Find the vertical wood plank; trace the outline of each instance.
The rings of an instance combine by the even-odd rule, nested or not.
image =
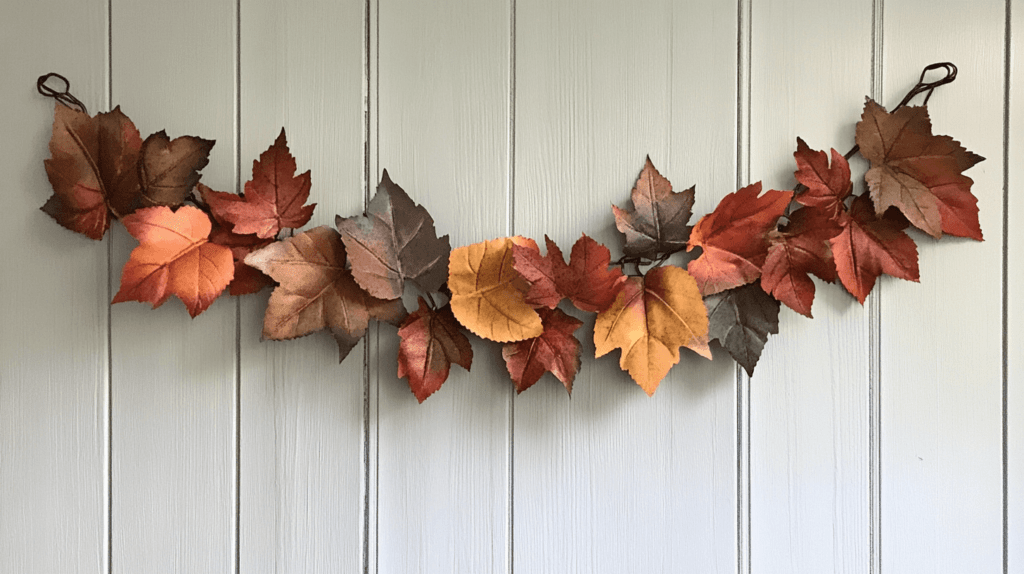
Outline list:
[[[1009,136],[1007,153],[1009,178],[1006,199],[1007,224],[1006,261],[1007,284],[1006,351],[1007,437],[1006,435],[1007,461],[1006,475],[1007,485],[1007,572],[1024,572],[1024,200],[1019,192],[1024,188],[1024,166],[1021,161],[1024,156],[1024,55],[1024,2],[1013,0],[1008,3],[1011,19],[1009,44],[1010,83],[1008,87]]]
[[[241,304],[241,427],[240,572],[355,572],[360,570],[363,460],[363,345],[357,346],[340,366],[337,348],[329,334],[323,333],[292,341],[259,341],[269,288],[259,295],[245,297]],[[320,0],[260,2],[247,0],[240,5],[241,119],[241,182],[251,178],[251,162],[272,143],[283,125],[300,173],[310,168],[312,180],[310,200],[318,205],[309,226],[334,225],[334,214],[347,216],[362,210],[363,120],[363,1]]]
[[[377,55],[375,164],[371,176],[374,188],[382,169],[433,215],[439,234],[449,234],[454,247],[508,234],[507,181],[509,8],[506,0],[461,0],[428,4],[414,0],[382,0],[377,4],[371,38]],[[370,370],[375,387],[374,429],[376,433],[375,504],[377,531],[371,559],[378,572],[502,572],[507,570],[509,421],[509,385],[501,373],[500,347],[474,340],[474,362],[471,374],[455,366],[445,386],[420,406],[403,380],[397,379],[397,336],[392,326],[379,327],[379,346],[374,351]]]
[[[0,212],[0,242],[4,268],[0,280],[0,574],[64,572],[95,573],[107,571],[107,432],[108,376],[107,265],[109,240],[95,241],[63,229],[39,209],[52,192],[43,167],[52,126],[54,102],[35,93],[35,78],[52,70],[64,74],[72,83],[72,91],[95,113],[106,109],[107,34],[106,1],[91,0],[72,4],[48,1],[8,5],[0,25],[0,100],[5,104],[0,116],[0,169],[5,175],[4,207]]]
[[[236,304],[225,297],[193,320],[176,297],[155,311],[140,303],[121,303],[112,308],[112,394],[113,570],[140,573],[157,567],[171,571],[226,572],[234,570],[235,476]],[[164,128],[171,137],[189,134],[217,140],[201,181],[219,190],[235,189],[235,110],[236,14],[233,0],[175,2],[114,0],[112,6],[112,96],[145,135]],[[119,286],[121,266],[137,243],[120,228],[114,243],[112,285]]]
[[[868,312],[840,287],[817,281],[811,320],[783,306],[778,335],[770,338],[751,380],[751,512],[752,572],[867,572],[869,563],[868,410]],[[871,1],[836,1],[811,3],[795,0],[754,2],[752,22],[751,181],[763,180],[766,189],[794,189],[796,137],[800,136],[813,149],[848,151],[854,144],[854,127],[871,87]],[[863,192],[863,181],[858,178],[856,193]]]
[[[880,371],[882,399],[882,568],[888,572],[1001,572],[1003,567],[1002,472],[1002,335],[997,327],[1002,321],[1003,101],[1005,4],[999,0],[970,3],[968,18],[951,17],[966,8],[962,2],[951,0],[885,3],[884,94],[889,108],[916,80],[924,64],[949,60],[960,66],[957,82],[938,91],[928,104],[935,133],[950,135],[988,160],[966,172],[974,181],[973,192],[978,198],[984,243],[945,237],[939,243],[920,233],[912,233],[920,248],[921,284],[892,280],[881,281]]]
[[[613,260],[621,254],[622,238],[615,229],[610,204],[625,206],[646,154],[679,191],[696,184],[695,219],[712,209],[720,197],[735,190],[737,9],[734,3],[650,1],[627,3],[517,1],[516,71],[515,232],[542,240],[545,232],[567,252],[582,231],[611,247]],[[618,368],[619,352],[594,360],[593,315],[586,314],[587,323],[575,333],[583,343],[583,363],[570,400],[559,382],[548,375],[515,401],[514,558],[517,572],[735,572],[737,557],[735,371],[731,360],[720,356],[713,364],[687,351],[651,399]]]

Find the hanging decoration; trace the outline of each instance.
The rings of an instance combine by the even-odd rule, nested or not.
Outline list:
[[[120,108],[91,117],[60,74],[40,76],[36,89],[57,101],[46,171],[54,191],[41,209],[64,227],[98,241],[116,219],[139,241],[123,268],[120,287],[112,302],[141,301],[157,307],[176,295],[194,318],[226,291],[235,297],[273,288],[264,317],[263,339],[284,340],[326,330],[335,338],[343,361],[374,320],[395,324],[400,339],[397,370],[420,403],[443,386],[453,363],[469,371],[473,358],[469,333],[503,344],[502,356],[517,392],[525,391],[549,372],[570,392],[581,363],[581,345],[576,333],[584,323],[566,310],[597,314],[592,334],[597,357],[619,350],[619,364],[649,396],[680,358],[680,348],[712,360],[710,342],[716,340],[751,376],[770,334],[777,334],[781,304],[809,318],[816,288],[812,275],[830,284],[837,281],[862,304],[881,274],[919,282],[917,247],[905,230],[911,225],[937,239],[946,234],[983,241],[971,179],[962,173],[983,159],[950,137],[932,134],[926,103],[935,89],[956,79],[956,66],[941,62],[925,68],[918,83],[891,112],[869,98],[856,128],[856,145],[847,153],[817,151],[797,138],[795,190],[764,190],[759,181],[725,196],[714,210],[691,224],[695,187],[676,192],[648,157],[630,194],[631,208],[611,206],[616,228],[624,235],[623,256],[612,262],[610,249],[583,233],[571,248],[568,263],[559,245],[545,236],[545,254],[532,238],[504,237],[452,249],[447,235],[438,237],[431,215],[384,172],[366,212],[298,233],[313,215],[310,171],[299,174],[284,131],[256,161],[242,194],[215,191],[199,182],[214,141],[188,135],[171,139],[163,130],[144,138]],[[848,159],[858,152],[871,163],[865,177],[868,193],[854,196]],[[410,314],[402,301],[406,293],[418,294],[418,308]],[[924,81],[933,69],[946,72],[938,81]],[[913,97],[925,93],[922,106],[908,106]],[[61,91],[49,86],[54,78],[65,83]],[[667,262],[678,253],[686,267]]]

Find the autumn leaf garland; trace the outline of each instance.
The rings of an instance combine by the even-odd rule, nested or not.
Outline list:
[[[199,181],[214,142],[186,135],[172,139],[161,131],[144,139],[120,108],[93,116],[58,103],[45,168],[54,192],[41,209],[66,228],[98,240],[117,218],[139,242],[124,266],[120,288],[112,302],[139,301],[158,306],[176,295],[194,318],[225,291],[238,296],[273,286],[264,319],[263,339],[291,339],[325,329],[336,339],[342,361],[376,319],[399,327],[398,371],[420,403],[442,387],[453,364],[469,370],[474,356],[467,332],[503,344],[502,356],[517,392],[525,391],[549,372],[570,392],[581,363],[581,344],[576,334],[584,322],[566,312],[570,303],[580,312],[596,314],[593,330],[596,358],[618,350],[620,366],[650,395],[680,358],[681,348],[711,360],[710,341],[716,341],[751,375],[770,334],[777,334],[781,304],[810,318],[816,285],[811,276],[840,284],[862,304],[881,274],[919,281],[917,248],[905,230],[910,224],[937,238],[944,234],[983,240],[971,180],[962,173],[983,159],[947,136],[933,135],[926,107],[900,106],[890,113],[869,98],[855,132],[858,149],[871,164],[865,178],[869,193],[854,195],[849,164],[843,154],[813,150],[799,138],[795,155],[797,191],[764,190],[758,181],[724,197],[713,211],[691,224],[695,188],[677,192],[648,157],[630,195],[632,208],[611,207],[615,223],[624,238],[623,257],[613,263],[609,249],[583,233],[571,248],[568,262],[560,246],[545,236],[545,254],[532,238],[504,237],[452,249],[447,236],[437,236],[431,215],[385,172],[365,214],[336,218],[335,224],[294,233],[309,222],[316,205],[308,203],[312,180],[309,170],[299,175],[283,132],[255,162],[242,194],[214,191]],[[404,295],[417,294],[418,308],[410,314],[402,300]],[[668,264],[669,257],[682,253],[686,266]]]

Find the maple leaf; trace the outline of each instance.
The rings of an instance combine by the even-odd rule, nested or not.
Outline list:
[[[758,361],[769,334],[777,334],[780,303],[769,295],[756,282],[707,297],[705,301],[708,310],[710,339],[718,340],[729,353],[746,371],[751,377]]]
[[[977,198],[970,191],[973,180],[963,175],[963,171],[985,159],[968,151],[950,136],[934,136],[926,107],[907,106],[890,113],[868,98],[861,119],[856,128],[856,139],[861,154],[872,163],[865,177],[877,215],[881,216],[890,205],[898,208],[913,225],[936,238],[944,233],[979,240],[983,239],[978,216]]]
[[[472,363],[473,353],[469,340],[461,330],[448,305],[437,311],[430,308],[421,296],[418,310],[407,317],[398,331],[401,341],[398,356],[398,377],[408,379],[411,390],[420,403],[440,388],[447,378],[451,363],[457,364],[469,371]]]
[[[829,241],[841,231],[839,224],[828,213],[837,208],[839,213],[845,213],[845,206],[841,205],[822,208],[801,208],[791,214],[787,225],[783,230],[769,232],[769,246],[760,281],[764,291],[797,312],[810,318],[815,286],[808,274],[812,273],[827,282],[833,282],[837,276]]]
[[[446,262],[451,251],[448,235],[437,238],[433,220],[425,208],[413,202],[401,187],[393,182],[385,169],[381,181],[365,215],[346,218],[336,217],[336,225],[341,233],[352,263],[352,272],[358,284],[375,297],[390,299],[401,297],[407,279],[415,282],[426,292],[438,291],[447,278]]]
[[[601,357],[616,348],[621,349],[620,364],[643,389],[649,395],[653,395],[660,382],[674,364],[680,362],[679,347],[684,346],[709,359],[711,355],[708,345],[708,320],[705,306],[694,278],[683,269],[673,266],[651,268],[644,277],[628,277],[613,304],[597,316],[594,329],[595,357]]]
[[[49,145],[52,157],[43,161],[54,192],[41,209],[65,228],[99,240],[109,227],[111,216],[119,218],[135,210],[140,191],[138,179],[137,163],[142,141],[138,131],[128,117],[117,107],[111,112],[98,114],[93,117],[58,103],[55,107],[52,136]]]
[[[724,197],[713,212],[701,218],[694,227],[689,240],[687,251],[701,246],[703,253],[696,259],[689,262],[688,269],[697,281],[703,295],[709,295],[752,282],[759,277],[768,251],[768,233],[775,229],[777,221],[790,203],[792,192],[770,190],[761,195],[761,182],[756,182]]]
[[[208,156],[216,141],[190,136],[183,136],[171,140],[163,130],[147,137],[140,148],[139,177],[142,190],[141,195],[142,203],[148,206],[159,205],[174,207],[181,205],[200,179],[199,171],[207,165],[209,160]]]
[[[564,256],[556,244],[546,236],[547,255],[542,257],[538,249],[527,246],[513,245],[514,267],[531,285],[525,297],[528,304],[553,308],[564,298],[568,297],[578,309],[591,312],[601,312],[613,302],[625,277],[618,267],[609,268],[610,254],[608,249],[583,233],[573,246],[569,265],[565,263]]]
[[[517,342],[507,343],[503,346],[502,354],[516,389],[520,393],[535,384],[545,372],[549,372],[561,381],[571,396],[572,384],[581,364],[580,341],[572,334],[584,323],[557,309],[544,309],[540,311],[544,331],[540,336]]]
[[[673,192],[671,183],[658,172],[648,156],[631,194],[631,199],[634,209],[629,211],[612,206],[617,229],[626,235],[625,255],[653,259],[660,255],[681,251],[685,247],[691,228],[687,224],[691,216],[694,199],[694,187],[681,192]]]
[[[513,267],[512,245],[535,244],[531,240],[500,238],[454,249],[450,254],[448,286],[452,293],[450,304],[455,316],[461,324],[480,337],[500,342],[511,342],[537,337],[543,333],[542,321],[538,313],[524,300],[528,284]]]
[[[823,151],[811,150],[803,140],[797,139],[798,148],[794,155],[798,168],[795,174],[796,179],[808,189],[796,195],[794,200],[802,205],[820,208],[831,216],[836,217],[845,210],[844,201],[852,192],[852,185],[850,167],[845,157],[834,149],[830,149],[832,162],[830,167],[828,157]]]
[[[253,234],[238,234],[231,231],[231,224],[222,219],[219,212],[213,208],[211,212],[213,223],[213,228],[209,237],[210,242],[230,248],[235,265],[234,277],[228,287],[229,295],[238,296],[255,293],[267,286],[274,284],[273,280],[262,272],[244,263],[244,259],[249,253],[272,243],[274,239],[262,239]],[[208,206],[211,194],[223,193],[214,191],[200,182],[196,187]]]
[[[907,227],[905,220],[897,214],[887,213],[880,219],[875,213],[869,197],[863,194],[853,201],[849,215],[842,222],[843,228],[840,234],[830,240],[838,275],[843,285],[862,305],[878,278],[882,273],[912,281],[919,281],[918,255],[915,243],[903,230]]]
[[[338,232],[328,226],[321,226],[282,241],[277,241],[245,257],[245,263],[264,272],[280,284],[272,292],[265,314],[263,332],[263,339],[280,340],[291,339],[329,328],[338,345],[342,361],[364,334],[371,318],[391,322],[399,322],[405,318],[405,310],[400,300],[388,301],[377,299],[360,289],[345,266],[346,254]]]
[[[184,206],[175,211],[165,206],[140,209],[121,219],[128,232],[141,243],[132,252],[123,269],[120,289],[111,303],[130,301],[151,302],[155,308],[163,304],[172,294],[183,300],[192,318],[204,311],[220,294],[233,278],[234,265],[230,249],[213,243],[208,240],[212,225],[206,214],[192,206]]]
[[[282,228],[299,228],[309,222],[316,204],[304,205],[309,197],[311,182],[309,170],[295,177],[296,163],[288,148],[283,127],[275,142],[253,162],[252,177],[244,186],[244,197],[233,193],[211,192],[203,196],[214,212],[227,224],[231,225],[232,232],[243,235],[252,234],[264,239],[275,237]]]

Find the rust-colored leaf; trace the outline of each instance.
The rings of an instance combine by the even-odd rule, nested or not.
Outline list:
[[[123,269],[120,289],[112,302],[138,301],[152,303],[154,308],[159,307],[172,295],[179,297],[185,304],[191,316],[195,317],[209,306],[233,279],[234,265],[230,249],[210,242],[211,222],[205,213],[190,206],[184,206],[173,212],[167,206],[140,209],[122,219],[127,231],[141,243],[132,252]]]
[[[919,280],[918,255],[915,243],[903,230],[907,225],[897,213],[894,218],[891,212],[880,218],[876,216],[869,197],[863,194],[852,202],[850,214],[842,220],[843,232],[830,240],[839,278],[848,291],[862,304],[873,287],[878,276],[885,274],[915,282]]]
[[[457,364],[469,371],[472,363],[473,353],[469,340],[459,327],[448,305],[437,311],[430,308],[423,298],[419,298],[419,309],[407,317],[398,332],[401,339],[398,356],[398,377],[408,379],[411,390],[420,403],[440,388],[447,378],[452,363]]]
[[[760,281],[762,289],[797,312],[809,317],[815,292],[815,284],[808,274],[813,274],[825,281],[832,282],[837,277],[829,240],[842,230],[837,221],[829,215],[827,210],[838,209],[841,214],[846,208],[840,205],[821,208],[801,208],[791,214],[787,226],[780,231],[769,232],[770,245]]]
[[[777,222],[792,199],[792,192],[770,190],[761,195],[761,182],[743,188],[724,197],[713,212],[701,218],[691,232],[687,250],[701,247],[704,253],[688,264],[688,268],[705,296],[752,282],[761,275],[761,268],[768,253],[768,233],[775,229]]]
[[[338,232],[327,226],[321,226],[282,241],[275,242],[246,256],[245,263],[262,271],[279,283],[271,295],[264,319],[263,338],[275,340],[291,339],[329,328],[338,344],[342,361],[365,333],[370,318],[399,323],[406,315],[400,300],[387,301],[374,298],[359,288],[346,268],[346,254]]]
[[[944,233],[979,240],[983,239],[978,216],[977,198],[969,191],[974,181],[961,173],[984,159],[980,156],[968,151],[951,137],[933,135],[926,107],[907,106],[890,113],[868,98],[861,120],[856,127],[856,140],[862,155],[872,163],[865,177],[877,215],[881,216],[891,205],[899,209],[914,226],[937,238]]]
[[[52,135],[49,146],[52,157],[44,161],[46,171],[54,192],[41,209],[66,228],[99,240],[109,228],[111,217],[123,217],[136,209],[140,192],[137,165],[142,142],[139,132],[128,117],[117,107],[111,112],[98,114],[93,117],[58,103],[55,107]]]
[[[190,136],[183,136],[171,140],[163,130],[147,137],[141,147],[140,173],[141,195],[142,203],[147,206],[162,205],[173,207],[181,205],[201,178],[198,171],[208,164],[210,152],[216,141]]]
[[[365,215],[346,218],[336,217],[336,223],[350,257],[353,275],[360,286],[376,297],[388,299],[401,297],[407,280],[415,281],[425,292],[438,291],[447,278],[446,264],[451,250],[448,235],[437,238],[433,220],[425,208],[413,202],[403,189],[392,181],[385,169],[380,183]]]
[[[232,193],[214,192],[203,195],[213,211],[230,226],[233,233],[244,235],[254,234],[261,239],[274,238],[282,228],[299,228],[309,222],[316,204],[304,205],[309,197],[311,182],[309,170],[295,177],[296,162],[287,145],[285,131],[283,127],[275,142],[253,162],[252,177],[244,186],[244,197]]]
[[[551,372],[563,385],[571,396],[572,384],[581,364],[580,341],[572,334],[584,323],[557,309],[542,309],[540,313],[544,331],[539,337],[505,344],[501,352],[518,394],[522,392],[536,383],[544,373]]]
[[[649,396],[653,394],[661,381],[673,365],[679,362],[679,347],[684,346],[709,359],[711,355],[708,345],[708,321],[706,309],[695,280],[683,269],[672,266],[654,267],[643,277],[628,277],[612,306],[598,315],[594,331],[596,357],[600,357],[617,348],[621,349],[620,364]]]
[[[838,217],[839,213],[845,210],[843,202],[852,192],[852,184],[849,164],[842,154],[831,148],[831,167],[827,155],[822,151],[811,150],[803,140],[797,138],[798,148],[794,155],[798,168],[795,174],[796,179],[808,189],[796,195],[794,200],[803,205],[817,208],[833,217]]]
[[[648,156],[631,194],[631,198],[634,209],[629,211],[612,206],[618,230],[627,236],[623,252],[628,256],[636,256],[653,259],[660,255],[681,251],[686,245],[691,228],[687,224],[691,216],[694,199],[694,187],[681,192],[673,192],[671,183],[656,170]]]
[[[564,298],[568,297],[578,309],[591,312],[601,312],[613,302],[625,278],[618,267],[609,268],[611,254],[607,248],[584,234],[573,246],[569,265],[565,263],[562,252],[555,243],[545,236],[547,255],[541,257],[539,250],[526,246],[513,245],[514,268],[531,284],[526,296],[526,302],[532,305],[553,308]]]
[[[542,321],[538,314],[525,300],[525,293],[529,285],[514,269],[512,248],[518,241],[514,238],[499,238],[454,249],[450,254],[448,286],[452,293],[451,303],[452,311],[459,322],[480,337],[500,342],[511,342],[537,337],[543,333]],[[536,244],[529,240],[518,240],[519,244]]]
[[[213,228],[209,237],[210,242],[230,248],[234,259],[235,267],[234,277],[228,287],[229,295],[238,296],[255,293],[266,287],[274,284],[273,280],[268,276],[260,271],[244,263],[244,258],[250,253],[272,243],[274,239],[262,239],[253,234],[237,234],[231,231],[231,224],[222,219],[221,214],[218,210],[212,209]],[[213,194],[221,194],[199,182],[197,188],[204,202],[210,205],[209,197]],[[224,195],[237,196],[225,193]]]

